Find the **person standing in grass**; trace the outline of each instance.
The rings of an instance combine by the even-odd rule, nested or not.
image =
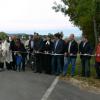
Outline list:
[[[81,60],[82,68],[82,77],[90,77],[90,63],[91,55],[93,50],[89,41],[87,35],[83,35],[82,39],[83,37],[83,39],[79,46],[79,51]]]
[[[100,37],[99,35],[98,40],[99,41],[96,47],[96,52],[95,65],[97,77],[96,78],[100,79]]]
[[[74,34],[72,34],[69,36],[69,40],[67,44],[66,45],[65,53],[64,62],[63,75],[64,76],[66,76],[68,69],[70,63],[72,66],[71,74],[72,78],[75,74],[76,62],[76,61],[78,50],[78,44],[75,40],[75,38]]]

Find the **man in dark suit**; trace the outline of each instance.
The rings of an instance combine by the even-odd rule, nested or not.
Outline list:
[[[34,37],[32,36],[30,36],[29,42],[28,46],[30,51],[30,56],[32,52],[33,52],[34,48]]]
[[[62,65],[61,67],[62,63],[61,65],[62,61],[61,63],[62,59],[61,61],[62,57],[61,55],[53,55],[52,58],[52,74],[54,74],[59,75],[62,71]],[[61,40],[61,35],[58,33],[57,33],[53,36],[55,36],[55,40],[53,49],[53,53],[56,54],[63,54],[64,53],[63,50],[64,49],[63,45],[64,47],[63,43],[64,43],[62,39]]]
[[[35,71],[33,72],[38,73],[36,72],[42,73],[43,65],[43,61],[42,54],[38,52],[42,52],[41,51],[43,44],[43,40],[38,33],[35,33],[34,36],[34,50],[39,53],[35,53],[36,60],[35,64],[36,62],[36,65],[34,69]]]
[[[65,53],[64,62],[63,75],[65,76],[67,74],[67,70],[70,63],[72,65],[71,76],[74,76],[76,64],[76,61],[78,49],[78,45],[74,38],[74,34],[71,34],[69,38],[69,42],[66,44],[66,48]]]
[[[93,50],[90,43],[89,43],[88,39],[86,35],[85,36],[84,34],[83,39],[79,46],[79,53],[83,55],[80,56],[81,60],[82,68],[82,76],[85,77],[89,77],[90,75],[90,62],[91,56],[88,55],[91,55]]]

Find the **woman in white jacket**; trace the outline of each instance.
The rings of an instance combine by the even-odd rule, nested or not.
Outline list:
[[[5,59],[3,50],[2,49],[2,40],[0,38],[0,69],[1,71],[4,67],[4,63]]]
[[[10,42],[7,40],[6,39],[2,45],[2,49],[4,53],[5,60],[6,66],[8,70],[12,69],[12,64],[11,66],[12,58],[12,53],[10,49]]]

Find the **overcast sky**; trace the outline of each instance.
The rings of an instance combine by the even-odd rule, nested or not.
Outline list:
[[[62,13],[55,13],[54,10],[52,10],[53,3],[55,0],[0,0],[0,31],[3,31],[13,33],[13,32],[18,33],[18,32],[33,33],[35,31],[40,32],[42,34],[47,34],[48,32],[52,32],[63,31],[65,35],[69,35],[71,33],[75,33],[76,35],[80,35],[81,31],[77,28],[72,25],[69,21],[69,18],[64,16]],[[58,2],[61,0],[56,0]]]

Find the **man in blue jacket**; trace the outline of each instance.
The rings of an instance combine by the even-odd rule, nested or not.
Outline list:
[[[64,52],[64,43],[62,39],[61,40],[61,35],[58,33],[57,32],[54,36],[55,38],[53,50],[53,54],[56,54],[52,56],[52,74],[56,75],[60,75],[61,72],[62,74],[62,65],[61,67],[62,63],[62,55],[56,55],[59,54],[63,54]]]

